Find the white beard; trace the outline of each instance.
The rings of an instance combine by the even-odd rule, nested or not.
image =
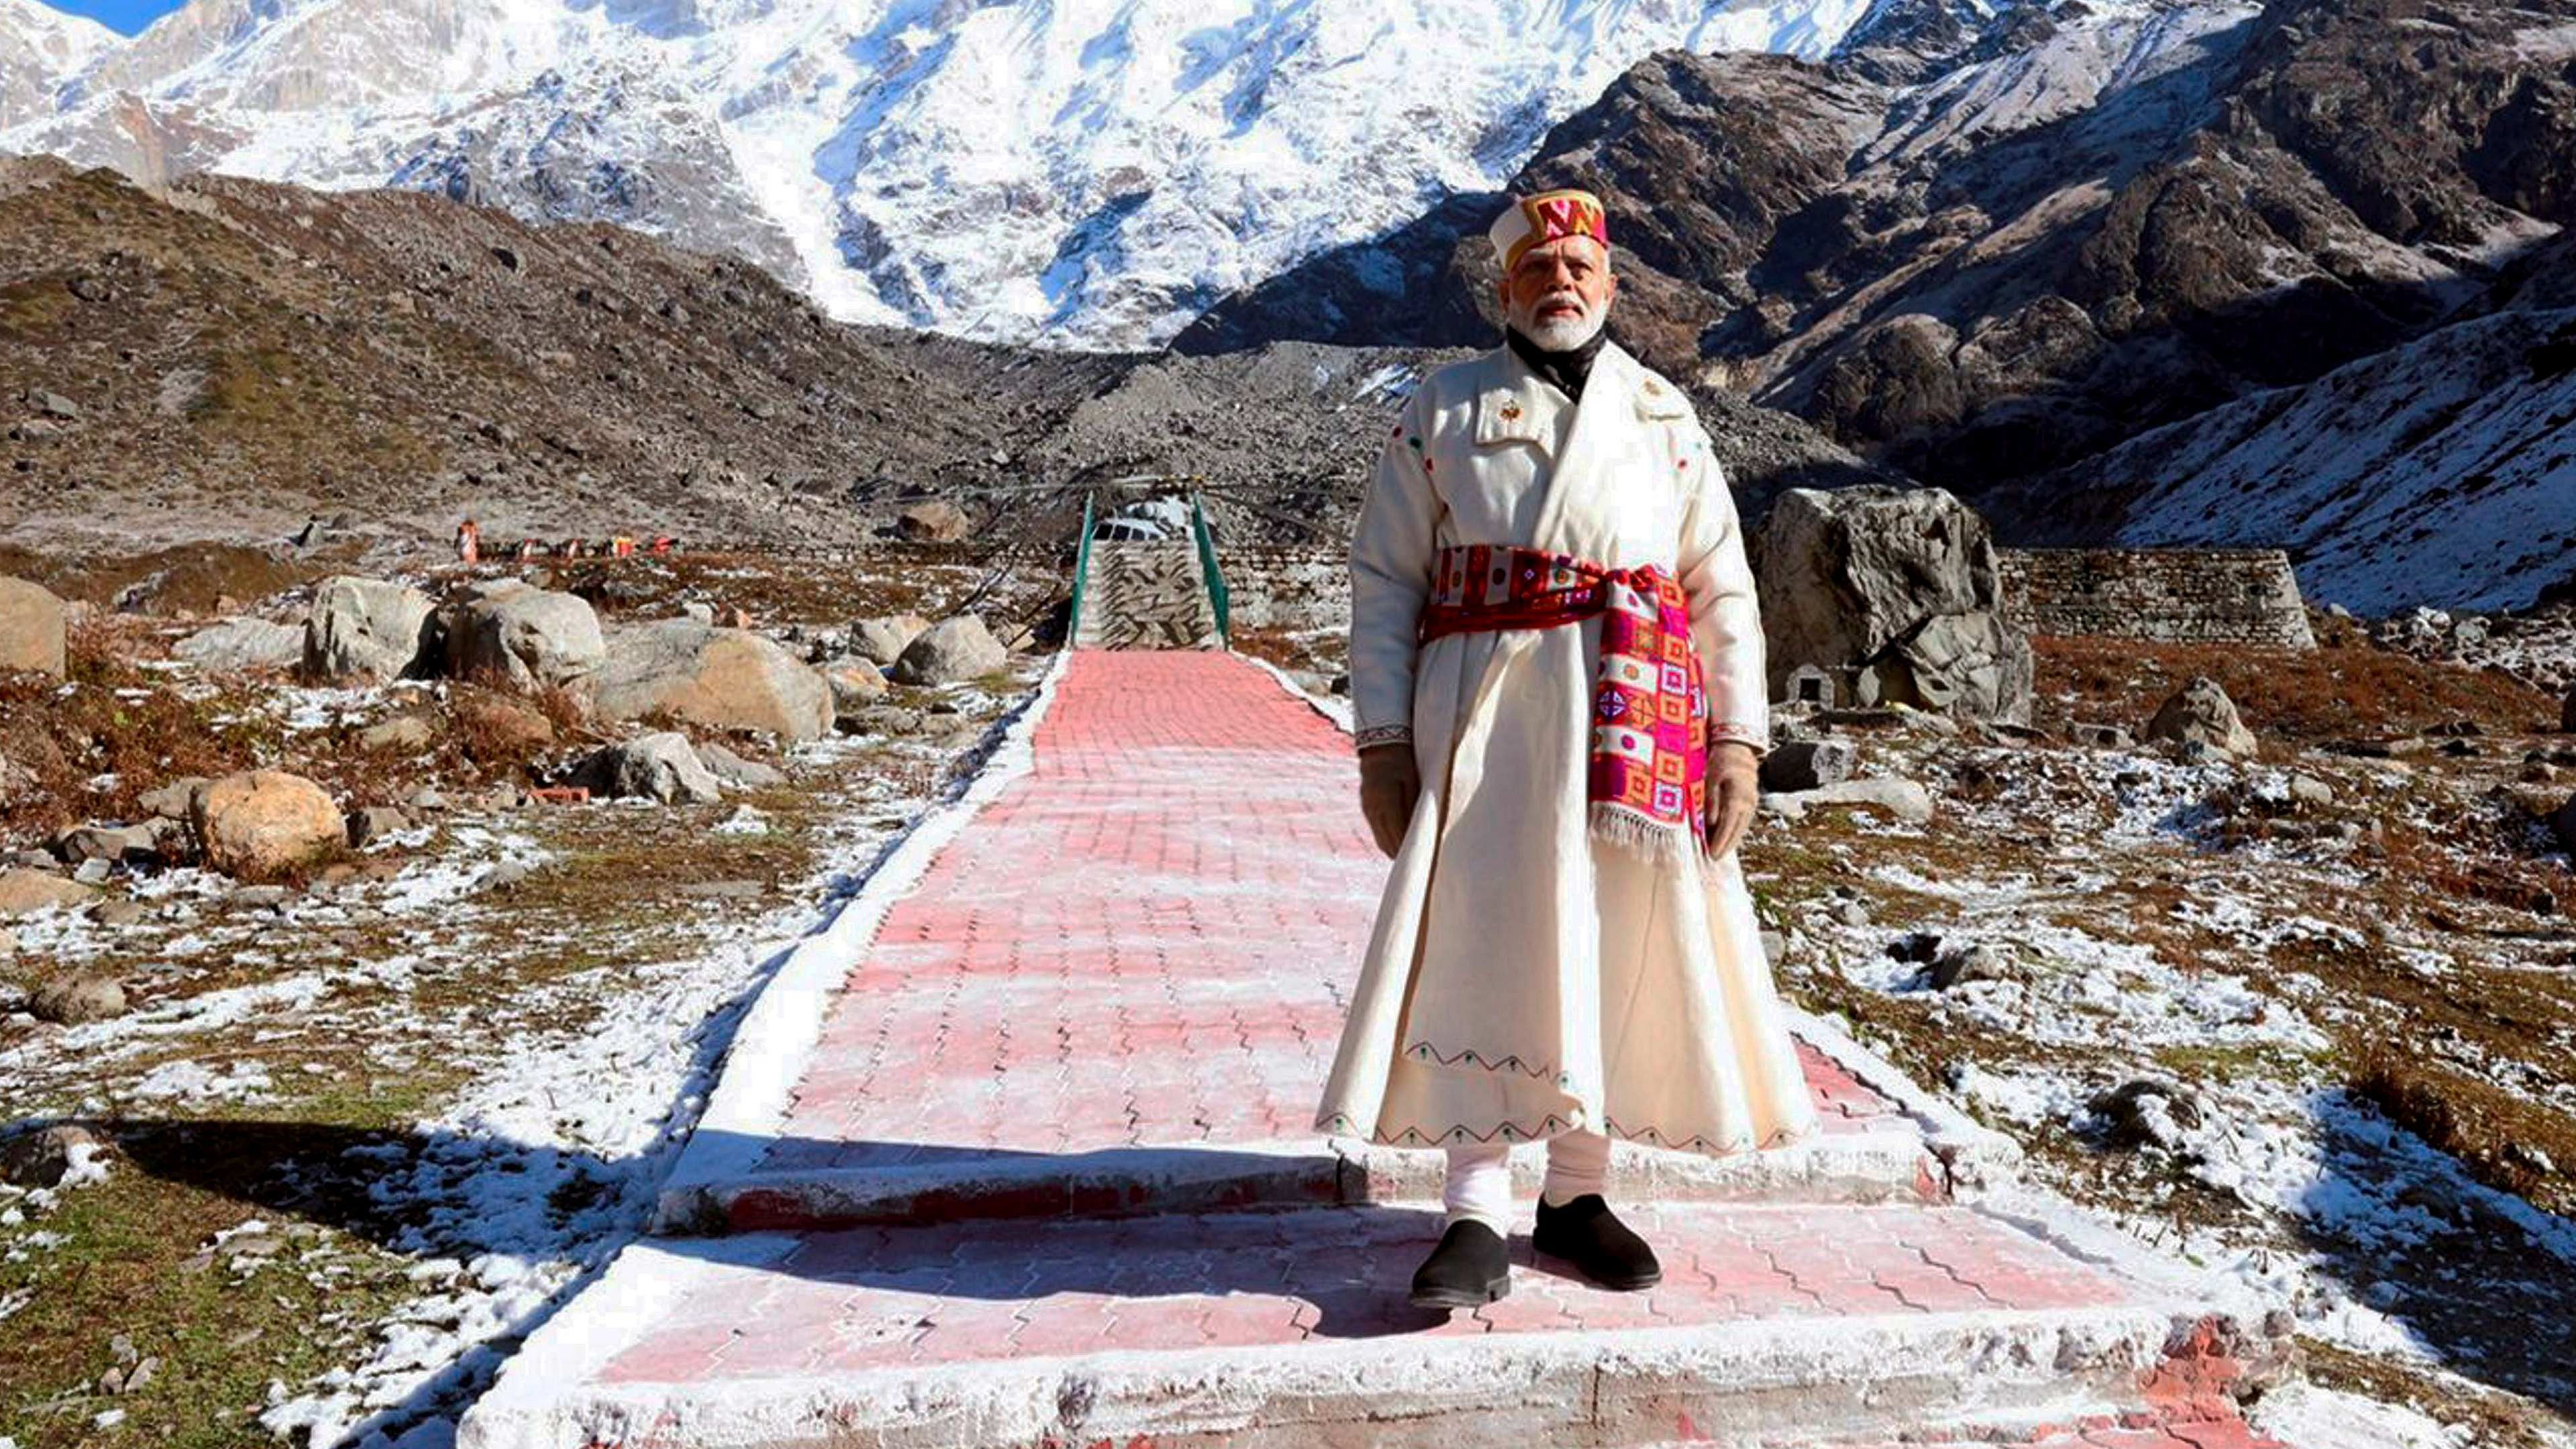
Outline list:
[[[1561,317],[1542,320],[1532,317],[1518,320],[1520,331],[1543,350],[1554,352],[1574,349],[1590,341],[1606,323],[1607,305],[1586,304],[1580,315],[1570,318]]]

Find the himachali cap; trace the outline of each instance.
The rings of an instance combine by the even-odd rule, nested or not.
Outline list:
[[[1567,188],[1551,190],[1515,199],[1515,204],[1498,216],[1489,229],[1489,236],[1501,261],[1503,270],[1508,273],[1528,249],[1574,235],[1589,235],[1606,250],[1609,245],[1604,208],[1598,197],[1588,191]]]

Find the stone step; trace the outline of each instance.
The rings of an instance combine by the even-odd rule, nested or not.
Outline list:
[[[1680,1439],[1860,1446],[1899,1439],[1917,1425],[2024,1428],[2182,1415],[2232,1421],[2225,1389],[2246,1368],[2278,1353],[2257,1324],[2197,1305],[2034,1222],[1961,1205],[1762,1205],[1654,1202],[1621,1209],[1663,1256],[1664,1282],[1634,1294],[1595,1290],[1513,1236],[1514,1289],[1482,1310],[1445,1315],[1410,1309],[1402,1288],[1441,1228],[1436,1203],[914,1226],[637,1243],[531,1338],[462,1423],[461,1449],[563,1449],[567,1446],[1026,1446],[1149,1442],[1155,1449],[1475,1445],[1644,1446]]]
[[[875,1142],[841,1151],[839,1161],[881,1153],[878,1165],[763,1165],[700,1180],[676,1177],[660,1195],[654,1231],[670,1235],[845,1227],[914,1221],[1083,1215],[1436,1199],[1446,1164],[1441,1153],[1320,1137],[1230,1144],[1198,1142],[1041,1152]],[[1720,1159],[1613,1143],[1611,1189],[1628,1197],[1692,1201],[1859,1202],[1940,1200],[1946,1196],[1945,1169],[1911,1119],[1889,1115],[1856,1120],[1835,1118],[1815,1141]],[[1544,1168],[1543,1148],[1528,1144],[1512,1155],[1514,1187],[1523,1198],[1536,1194]]]
[[[1188,542],[1097,541],[1092,546],[1082,609],[1075,640],[1078,647],[1120,650],[1206,647],[1218,642],[1214,606],[1208,595],[1196,546]]]

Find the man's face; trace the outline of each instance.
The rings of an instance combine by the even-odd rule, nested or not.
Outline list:
[[[1497,287],[1511,325],[1545,349],[1555,351],[1580,346],[1600,330],[1617,289],[1616,277],[1610,272],[1606,248],[1589,236],[1564,237],[1527,249]]]

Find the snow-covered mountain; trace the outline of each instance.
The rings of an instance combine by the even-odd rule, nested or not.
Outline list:
[[[33,0],[0,0],[0,130],[53,113],[55,90],[68,75],[86,67],[121,40],[115,33],[93,21],[63,14]]]
[[[71,44],[27,100],[0,114],[0,147],[113,165],[147,180],[203,168],[330,187],[400,184],[501,203],[528,218],[602,217],[751,255],[797,282],[837,316],[1060,344],[1133,346],[1162,342],[1217,299],[1320,252],[1395,230],[1452,191],[1497,189],[1527,161],[1547,129],[1655,50],[1766,49],[1820,57],[1870,8],[1866,0],[1547,0],[1389,5],[1377,0],[271,0],[195,0],[129,42]],[[0,53],[51,15],[32,0],[0,0]]]

